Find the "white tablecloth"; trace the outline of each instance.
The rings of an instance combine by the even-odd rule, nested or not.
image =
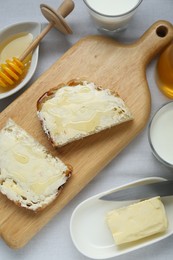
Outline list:
[[[173,171],[163,166],[153,157],[148,143],[147,134],[147,125],[144,130],[101,172],[97,176],[86,188],[82,191],[50,222],[22,249],[15,251],[11,249],[0,239],[0,260],[34,260],[39,259],[46,260],[50,259],[55,260],[59,259],[64,260],[75,260],[88,259],[80,254],[74,246],[70,237],[69,227],[69,223],[71,215],[76,206],[85,199],[98,193],[131,181],[146,177],[156,176],[168,178],[173,178]],[[90,19],[89,15],[82,0],[75,0],[76,7],[73,12],[67,19],[74,31],[73,35],[65,37],[54,29],[44,38],[40,45],[40,50],[38,66],[33,78],[23,90],[9,98],[0,101],[0,112],[24,91],[67,50],[76,42],[81,38],[89,34],[98,34]],[[147,28],[156,21],[160,19],[168,20],[173,23],[173,0],[144,0],[131,23],[128,29],[117,36],[118,40],[125,42],[132,42],[142,35]],[[40,0],[5,0],[1,0],[0,7],[0,29],[14,23],[28,21],[38,21],[45,25],[46,21],[39,9],[39,5],[43,2]],[[160,260],[172,259],[173,251],[173,235],[169,238],[145,248],[132,252],[127,255],[116,257],[121,260],[130,259]],[[147,77],[152,97],[152,104],[151,117],[162,104],[170,100],[161,94],[156,85],[154,77],[155,65],[156,59],[148,66],[147,73]],[[58,7],[61,1],[51,0],[44,2],[55,8]]]

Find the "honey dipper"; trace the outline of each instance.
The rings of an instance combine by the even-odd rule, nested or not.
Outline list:
[[[72,31],[66,22],[64,18],[65,17],[73,10],[74,6],[74,2],[71,0],[64,0],[62,4],[60,6],[57,11],[52,8],[48,5],[42,4],[40,6],[42,13],[49,22],[49,23],[43,30],[35,39],[24,52],[19,58],[14,57],[12,60],[6,60],[6,63],[0,65],[0,87],[4,87],[11,86],[17,82],[20,78],[23,72],[24,65],[25,65],[23,61],[38,45],[44,36],[54,27],[60,31],[65,34],[69,34],[73,32]]]

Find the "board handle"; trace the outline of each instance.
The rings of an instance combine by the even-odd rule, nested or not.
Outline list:
[[[143,35],[139,40],[135,42],[134,46],[136,49],[138,56],[140,55],[144,65],[147,65],[150,60],[161,51],[168,45],[173,41],[173,25],[167,21],[161,20],[153,24]]]

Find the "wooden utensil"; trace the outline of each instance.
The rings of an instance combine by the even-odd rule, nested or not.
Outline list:
[[[124,148],[130,143],[145,126],[149,117],[151,101],[150,94],[146,78],[146,67],[149,61],[173,40],[173,28],[171,24],[165,21],[158,21],[147,30],[141,38],[132,44],[121,44],[112,39],[101,36],[90,36],[82,39],[71,48],[26,91],[0,114],[0,128],[3,127],[6,121],[9,117],[22,127],[47,148],[53,155],[57,155],[65,162],[70,163],[73,167],[74,171],[73,175],[55,202],[39,214],[34,214],[16,206],[2,195],[0,195],[0,233],[2,237],[9,246],[15,248],[19,248],[23,246],[49,221],[83,189],[98,173],[104,167]],[[77,77],[81,78],[85,77],[88,81],[92,81],[101,86],[117,91],[129,107],[134,116],[134,120],[102,132],[67,145],[58,150],[53,148],[47,138],[42,129],[36,114],[36,103],[40,96],[51,88],[61,83]],[[117,173],[115,168],[115,177]]]
[[[72,33],[72,31],[68,25],[64,18],[65,17],[74,9],[74,2],[71,0],[64,0],[64,1],[58,9],[56,12],[54,9],[47,5],[43,4],[40,5],[41,10],[43,14],[49,22],[49,23],[43,30],[35,39],[24,52],[19,58],[14,57],[13,60],[6,60],[6,64],[1,64],[0,67],[0,86],[2,87],[6,87],[10,85],[10,86],[16,83],[20,78],[23,72],[24,65],[25,65],[24,61],[27,56],[35,49],[46,34],[54,27],[63,33],[66,34]]]

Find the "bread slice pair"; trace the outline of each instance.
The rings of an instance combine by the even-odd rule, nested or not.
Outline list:
[[[41,210],[50,204],[59,194],[63,186],[71,175],[72,170],[70,166],[65,165],[60,159],[49,154],[47,150],[13,121],[9,119],[6,125],[0,132],[0,192],[20,206],[31,210],[35,212]],[[38,116],[42,124],[44,130],[54,146],[59,147],[76,140],[83,138],[132,119],[132,116],[130,111],[123,101],[117,94],[113,94],[109,89],[105,89],[97,86],[92,82],[73,80],[65,85],[61,85],[45,93],[37,102],[37,110]]]
[[[117,93],[112,93],[109,89],[105,89],[97,86],[92,82],[73,80],[66,84],[62,84],[44,94],[37,102],[37,112],[43,128],[49,139],[50,139],[54,147],[60,147],[69,143],[99,132],[130,120],[133,118],[129,109]]]
[[[67,181],[71,175],[72,170],[70,166],[65,165],[61,160],[56,157],[54,157],[39,143],[13,121],[9,119],[4,128],[0,132],[0,192],[5,195],[19,206],[29,209],[35,212],[41,210],[50,204],[59,194],[63,186]]]

